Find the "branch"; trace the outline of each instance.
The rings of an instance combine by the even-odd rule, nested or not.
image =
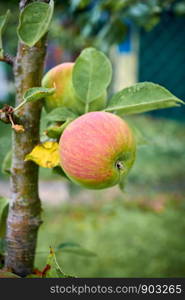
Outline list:
[[[6,104],[5,104],[2,110],[0,110],[0,121],[1,121],[7,124],[11,124],[12,129],[18,133],[24,132],[24,127],[20,124],[16,124],[20,121],[17,115],[15,114],[14,113],[14,109],[13,107]]]
[[[38,166],[34,163],[30,161],[25,161],[25,157],[40,141],[39,131],[40,117],[42,106],[41,100],[39,103],[34,102],[28,103],[20,110],[18,116],[20,124],[24,126],[24,132],[21,127],[14,126],[12,149],[13,155],[11,171],[11,205],[9,211],[7,225],[6,241],[7,249],[5,262],[5,266],[13,270],[13,272],[22,276],[32,273],[33,268],[38,229],[41,223],[41,204],[38,192]],[[33,47],[29,47],[19,42],[17,55],[14,66],[14,70],[16,93],[16,107],[20,104],[26,91],[30,88],[41,85],[41,79],[43,75],[44,61],[46,50],[46,35]]]
[[[12,56],[8,54],[4,54],[4,57],[2,58],[0,58],[0,61],[4,62],[8,64],[13,65],[14,63],[15,58]]]
[[[31,102],[21,108],[17,114],[20,126],[13,125],[14,129],[12,143],[12,154],[13,152],[11,171],[11,203],[8,214],[6,238],[6,251],[5,266],[10,269],[16,274],[23,276],[32,273],[33,269],[38,229],[41,223],[41,204],[38,191],[38,166],[33,162],[29,161],[25,161],[25,157],[40,141],[40,136],[39,132],[40,126],[40,120],[42,105],[41,100],[39,103]],[[16,107],[21,103],[25,93],[30,88],[40,86],[44,67],[44,61],[46,53],[46,43],[47,34],[31,48],[19,41],[17,53],[13,69],[14,73],[16,93]],[[21,0],[19,6],[21,11],[26,5],[37,0]],[[24,131],[20,127],[22,124],[24,127]]]
[[[14,109],[12,109],[14,108],[10,106],[5,104],[3,108],[3,109],[0,110],[0,121],[1,121],[5,123],[12,123],[10,122],[9,115],[10,115],[12,114]]]
[[[0,111],[0,121],[3,121],[1,122],[8,124],[6,123],[10,123],[9,119],[7,118],[7,114],[1,110]]]

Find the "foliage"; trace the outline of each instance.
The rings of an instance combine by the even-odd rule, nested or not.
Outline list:
[[[0,58],[4,57],[3,56],[3,52],[2,39],[2,34],[6,25],[8,19],[10,14],[10,13],[9,9],[4,16],[0,16]]]
[[[110,84],[112,73],[111,64],[108,58],[101,52],[93,48],[85,48],[76,61],[72,73],[73,80],[71,84],[79,98],[79,100],[84,107],[83,112],[86,113],[89,111],[89,104],[97,99],[108,86]],[[104,111],[109,111],[120,115],[123,117],[126,115],[135,114],[156,109],[177,106],[184,103],[165,88],[156,84],[148,82],[143,82],[124,89],[114,94],[112,98],[108,100],[107,108],[106,106]],[[53,168],[59,165],[59,157],[57,143],[63,131],[69,123],[79,116],[76,106],[72,107],[73,111],[66,108],[61,103],[61,108],[56,108],[45,117],[49,123],[45,129],[45,135],[55,140],[37,145],[25,158],[25,160],[31,160],[43,167]],[[37,87],[27,90],[23,97],[23,101],[19,106],[14,109],[14,112],[18,110],[28,102],[33,102],[41,99],[46,95],[54,94],[55,88],[42,88]],[[139,145],[141,142],[142,136],[140,136]],[[137,141],[139,131],[137,128]],[[21,125],[13,125],[14,127]]]
[[[75,90],[81,101],[85,102],[87,105],[95,100],[100,97],[109,85],[112,77],[112,67],[110,62],[108,58],[101,52],[93,48],[88,48],[83,50],[77,59],[73,71],[73,86]]]
[[[184,16],[184,0],[180,0],[174,5],[175,0],[154,0],[150,1],[140,0],[107,0],[109,1],[99,0],[95,1],[89,0],[66,0],[68,1],[55,0],[55,15],[51,25],[49,39],[63,47],[68,52],[77,53],[87,46],[94,46],[106,52],[108,51],[110,46],[123,41],[126,34],[128,25],[132,23],[136,26],[141,26],[147,29],[150,29],[158,23],[161,15],[165,11],[173,10],[176,15]],[[5,42],[5,47],[10,49],[13,54],[16,49],[16,44],[17,38],[13,29],[17,26],[18,20],[17,0],[8,0],[0,4],[0,9],[4,14],[6,8],[10,8],[14,12],[9,21],[10,25],[7,29],[7,35],[8,37]]]
[[[65,49],[73,53],[78,52],[82,49],[89,46],[93,46],[107,53],[112,45],[122,42],[126,36],[127,30],[131,23],[135,26],[143,27],[147,30],[149,30],[159,22],[161,14],[165,11],[173,10],[173,3],[176,0],[167,0],[163,1],[159,0],[146,1],[142,0],[110,0],[106,1],[102,0],[95,1],[89,0],[69,0],[65,1],[57,1],[56,4],[57,15],[52,24],[51,29],[51,38],[59,43]]]
[[[89,104],[97,99],[109,85],[111,80],[112,74],[111,64],[108,58],[101,52],[93,48],[85,48],[76,61],[72,73],[72,78],[73,76],[72,84],[75,91],[79,97],[79,101],[83,102],[84,107],[83,112],[86,113],[89,111]],[[130,87],[124,89],[114,94],[112,98],[108,102],[107,107],[103,110],[119,114],[123,117],[129,114],[138,114],[142,112],[163,108],[177,106],[184,103],[163,87],[153,83],[145,82],[143,83],[138,83]],[[62,111],[60,120],[57,120],[57,124],[50,119],[50,125],[46,128],[45,132],[50,138],[54,138],[56,142],[59,140],[60,136],[65,128],[71,121],[78,117],[78,112],[76,106],[72,107],[74,113],[72,118],[71,116],[71,112],[64,107],[62,102],[61,106]],[[37,145],[27,157],[29,157],[41,166],[47,167],[47,163],[42,164],[39,158],[40,156],[40,145]],[[53,152],[50,152],[50,157],[48,153],[46,161],[49,161],[48,167],[56,166],[56,155],[53,155]],[[58,110],[54,112],[52,115],[54,118],[57,111],[57,119],[58,117]],[[35,101],[34,96],[33,99]]]
[[[115,112],[121,115],[134,114],[140,113],[153,110],[162,108],[166,108],[180,105],[180,103],[183,104],[183,102],[173,95],[165,88],[153,83],[147,82],[142,83],[138,83],[130,87],[124,89],[115,94],[110,100],[105,110],[111,112]]]
[[[65,107],[61,107],[57,108],[53,110],[49,113],[46,116],[47,121],[53,122],[57,122],[58,120],[58,122],[65,121],[68,119],[74,119],[79,115],[77,115],[73,112],[67,108]]]
[[[58,263],[56,257],[54,249],[51,246],[50,248],[50,252],[47,258],[46,265],[43,270],[43,271],[40,272],[38,269],[35,269],[35,274],[31,274],[27,276],[30,278],[32,277],[51,278],[64,278],[71,277],[71,276],[64,273]]]
[[[55,88],[46,88],[38,87],[34,87],[29,89],[24,93],[23,100],[14,110],[14,112],[17,111],[23,106],[27,103],[31,102],[35,102],[35,101],[43,99],[46,95],[51,95],[55,92]]]
[[[53,14],[54,6],[54,1],[50,0],[49,5],[48,3],[40,2],[35,2],[28,5],[24,8],[20,15],[19,20],[19,25],[17,29],[17,32],[19,37],[22,42],[31,47],[35,45],[48,31],[48,30],[51,20]]]

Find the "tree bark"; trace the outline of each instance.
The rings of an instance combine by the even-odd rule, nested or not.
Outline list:
[[[15,273],[21,276],[25,276],[33,271],[34,260],[38,230],[41,223],[41,205],[38,193],[38,167],[35,163],[28,161],[24,161],[25,157],[39,142],[39,131],[40,117],[42,105],[40,101],[26,104],[19,112],[19,119],[20,123],[26,130],[22,133],[13,132],[12,147],[13,153],[11,173],[11,196],[7,226],[6,240],[7,250],[5,263],[5,267],[10,269]],[[46,38],[44,37],[34,47],[29,47],[19,42],[16,58],[14,64],[14,70],[16,93],[16,105],[23,101],[23,95],[26,90],[32,87],[40,86],[43,71],[46,48]],[[21,10],[29,1],[23,0],[20,4]]]

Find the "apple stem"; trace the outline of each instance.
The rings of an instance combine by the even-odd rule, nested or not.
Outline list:
[[[14,107],[14,112],[18,111],[20,108],[23,108],[21,107],[25,105],[27,101],[25,100],[23,101],[15,108]]]
[[[85,106],[85,112],[86,114],[89,110],[89,103],[87,102]]]

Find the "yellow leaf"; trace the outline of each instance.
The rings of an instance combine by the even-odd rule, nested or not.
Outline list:
[[[26,155],[25,160],[26,161],[31,160],[35,162],[37,164],[42,167],[48,168],[52,168],[57,166],[60,165],[59,152],[59,146],[57,142],[56,142],[49,141],[45,142],[36,146],[35,147],[32,151],[32,152]]]

